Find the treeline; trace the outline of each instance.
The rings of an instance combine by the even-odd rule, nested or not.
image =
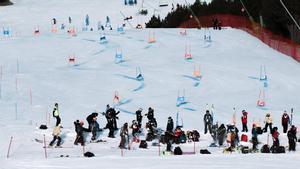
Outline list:
[[[12,5],[13,3],[8,0],[0,0],[0,6]]]
[[[147,27],[156,28],[172,28],[177,27],[185,21],[189,19],[194,15],[198,17],[203,16],[215,14],[229,14],[243,16],[247,17],[251,17],[255,22],[260,23],[265,27],[275,33],[281,34],[287,37],[290,37],[298,31],[299,34],[299,30],[295,29],[295,25],[291,18],[288,14],[279,0],[212,0],[212,2],[208,4],[199,0],[196,0],[193,4],[189,6],[183,5],[182,6],[177,4],[176,8],[167,15],[165,19],[160,19],[159,17],[153,16],[150,21],[146,25]],[[298,23],[300,22],[300,0],[283,0],[283,2],[291,13],[294,16]],[[244,4],[245,8],[243,7],[242,3]]]

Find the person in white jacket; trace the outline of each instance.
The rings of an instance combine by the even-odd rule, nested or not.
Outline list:
[[[270,114],[271,113],[267,113],[265,117],[265,122],[264,120],[265,123],[264,132],[268,132],[267,131],[268,126],[270,130],[270,134],[272,131],[272,118]]]

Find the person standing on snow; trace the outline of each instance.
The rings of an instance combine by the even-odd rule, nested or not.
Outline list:
[[[138,123],[140,129],[142,125],[142,120],[143,116],[142,115],[142,110],[144,109],[140,108],[136,111],[136,120]]]
[[[147,116],[148,120],[148,121],[152,121],[154,118],[154,108],[153,110],[150,106],[148,109],[148,113],[144,115]]]
[[[264,132],[268,132],[267,131],[268,126],[270,128],[270,132],[272,132],[272,118],[270,114],[271,113],[267,113],[265,119],[264,123],[265,122]]]
[[[248,113],[244,110],[242,112],[241,122],[242,120],[242,124],[243,128],[242,126],[242,132],[248,132],[247,123],[247,117]]]
[[[88,121],[89,127],[89,131],[92,132],[92,136],[91,140],[93,141],[96,140],[97,131],[101,131],[99,127],[99,125],[97,121],[98,113],[95,113],[95,112],[91,114],[85,119]]]
[[[61,122],[61,119],[59,115],[60,115],[60,113],[58,107],[58,103],[55,103],[53,111],[53,117],[56,118],[56,125],[54,126],[58,126]]]
[[[61,127],[60,124],[56,126],[55,126],[53,130],[53,134],[51,135],[53,135],[53,139],[50,143],[49,146],[53,146],[56,140],[58,140],[56,146],[56,147],[60,147],[61,143],[61,139],[60,135],[61,131]]]
[[[205,129],[204,134],[208,133],[207,132],[207,128],[208,129],[210,134],[211,134],[212,118],[212,117],[209,111],[210,110],[206,110],[206,114],[204,116],[204,120],[203,118],[204,122],[204,127]]]
[[[282,120],[281,120],[283,128],[283,133],[287,133],[288,126],[290,122],[290,120],[289,116],[285,110],[282,116]]]
[[[255,152],[257,149],[258,142],[258,138],[257,135],[258,137],[257,127],[255,123],[253,124],[252,133],[252,141],[253,147],[252,148]]]
[[[296,151],[296,146],[297,138],[296,136],[297,132],[297,128],[293,125],[292,125],[287,134],[288,139],[289,143],[289,151]]]
[[[168,120],[166,130],[168,132],[173,133],[174,125],[174,123],[172,117],[168,117]]]
[[[77,135],[76,134],[76,138],[74,142],[74,145],[78,145],[79,142],[83,147],[84,145],[84,141],[85,143],[83,135],[84,127],[83,129],[84,122],[82,121],[76,120],[74,123],[75,127],[75,131]]]
[[[123,128],[122,126],[120,134],[121,140],[119,146],[120,149],[126,149],[126,145],[125,147],[126,141],[127,141],[129,136],[128,133],[128,123],[124,123]]]
[[[276,127],[274,127],[271,134],[272,134],[273,142],[273,146],[272,144],[273,149],[277,150],[280,144],[279,139],[279,135],[278,128]]]

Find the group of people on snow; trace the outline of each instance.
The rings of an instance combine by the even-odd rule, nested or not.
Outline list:
[[[204,121],[204,135],[209,131],[213,139],[211,146],[217,146],[216,144],[218,141],[219,146],[222,146],[226,140],[230,148],[231,149],[235,148],[239,143],[239,131],[235,123],[229,124],[225,127],[224,123],[219,126],[218,127],[218,123],[213,124],[213,118],[209,111],[210,110],[206,110],[203,121]],[[258,139],[258,135],[264,133],[268,132],[268,128],[269,129],[273,142],[271,149],[275,151],[280,147],[279,134],[278,127],[273,127],[273,120],[271,114],[267,113],[264,121],[265,125],[263,129],[260,127],[259,123],[253,123],[251,132],[252,136],[252,150],[257,151],[257,146],[259,142]],[[283,133],[287,133],[289,144],[289,151],[295,151],[296,149],[297,135],[296,137],[297,132],[297,128],[293,125],[287,112],[285,110],[281,118],[281,124],[283,129]],[[248,125],[247,127],[248,119],[248,112],[242,110],[241,122],[242,124],[242,132],[248,133]],[[290,125],[290,129],[288,130],[289,125]]]
[[[143,109],[139,108],[135,113],[136,117],[129,126],[127,122],[123,124],[120,130],[120,136],[121,140],[118,148],[126,149],[124,148],[130,148],[128,144],[131,142],[129,140],[131,137],[133,142],[139,142],[139,135],[143,132],[142,127],[142,121],[144,116],[147,117],[146,128],[147,130],[146,141],[151,141],[155,139],[167,144],[166,151],[171,151],[172,143],[184,143],[186,140],[199,141],[200,134],[196,130],[191,132],[189,131],[185,134],[181,129],[182,126],[175,126],[172,117],[168,117],[167,122],[166,129],[159,131],[157,127],[157,122],[154,116],[154,109],[149,106],[147,114],[142,114]],[[115,138],[115,134],[118,129],[117,125],[118,115],[121,111],[116,111],[114,108],[107,104],[105,112],[101,113],[105,117],[107,122],[104,128],[102,130],[97,120],[99,113],[94,112],[87,116],[88,129],[84,127],[84,122],[79,120],[74,121],[76,136],[74,143],[76,145],[85,145],[85,141],[84,132],[92,132],[91,142],[97,141],[97,133],[105,129],[109,129],[108,137]],[[223,124],[214,123],[213,117],[209,110],[206,110],[203,117],[204,127],[204,134],[209,133],[213,139],[211,146],[223,146],[226,141],[231,150],[238,146],[240,140],[239,131],[235,123],[225,125]],[[271,114],[267,113],[264,121],[265,125],[262,129],[259,123],[253,123],[251,131],[252,150],[257,151],[258,139],[258,135],[270,131],[273,142],[272,149],[277,149],[280,145],[278,127],[273,127],[273,120]],[[292,123],[288,114],[285,110],[282,115],[281,122],[283,130],[283,133],[287,133],[289,147],[289,151],[296,151],[297,133],[297,128]],[[55,126],[53,130],[53,138],[49,145],[49,146],[53,146],[56,141],[56,147],[60,147],[61,143],[61,121],[58,103],[54,103],[53,116],[56,120]],[[242,110],[241,114],[242,134],[248,133],[248,113],[246,110]],[[129,129],[131,129],[133,133],[129,134]],[[290,130],[288,128],[290,124]]]

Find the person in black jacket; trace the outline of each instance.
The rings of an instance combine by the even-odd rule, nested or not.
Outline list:
[[[92,132],[92,136],[91,140],[93,141],[96,140],[97,131],[101,131],[99,127],[99,125],[97,121],[98,113],[94,112],[95,113],[90,114],[86,119],[89,125],[89,131]]]
[[[172,117],[168,117],[168,120],[166,130],[168,132],[173,132],[174,126],[173,120]]]
[[[117,123],[118,116],[117,118],[117,115],[121,112],[119,111],[116,112],[116,110],[114,108],[112,112],[111,111],[112,114],[111,115],[113,122],[114,130],[118,130]]]
[[[296,136],[297,132],[297,128],[293,125],[292,125],[287,134],[287,135],[289,142],[289,151],[296,151],[296,146],[297,138]]]
[[[148,113],[144,115],[146,115],[148,119],[148,121],[149,121],[153,120],[154,116],[154,108],[153,110],[150,106],[148,109]]]
[[[142,124],[142,120],[143,116],[142,115],[142,110],[144,109],[140,108],[136,111],[136,121],[137,121],[140,128],[141,128]]]
[[[208,128],[210,135],[212,131],[211,132],[212,121],[212,117],[209,111],[210,110],[206,110],[206,114],[204,116],[204,120],[203,118],[204,122],[205,129],[204,134],[208,133],[207,132],[207,130]]]
[[[74,123],[75,127],[75,131],[77,135],[75,140],[74,143],[76,145],[78,145],[79,142],[83,147],[84,145],[84,141],[85,143],[83,135],[84,128],[83,127],[84,124],[83,121],[76,120]]]
[[[253,148],[252,146],[253,151],[257,151],[258,149],[257,150],[258,140],[258,133],[256,124],[253,124],[252,133],[252,140]]]

